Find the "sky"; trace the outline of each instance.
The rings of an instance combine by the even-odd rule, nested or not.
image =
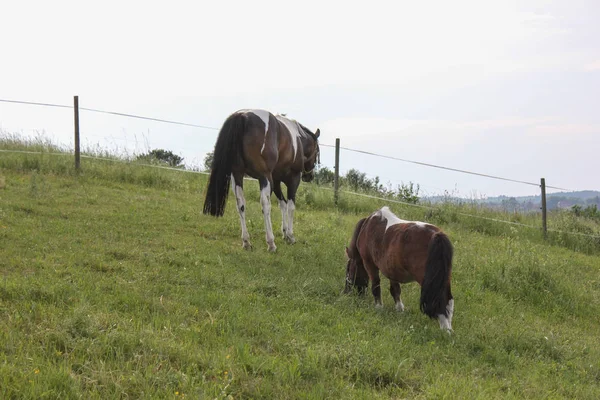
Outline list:
[[[80,106],[220,128],[227,116],[238,109],[259,108],[286,114],[321,134],[320,143],[332,146],[339,137],[342,147],[538,184],[543,176],[548,185],[573,190],[600,190],[600,112],[600,3],[593,1],[372,1],[367,2],[337,1],[102,1],[25,1],[0,3],[0,99],[72,105],[74,94],[79,96]],[[82,145],[131,155],[162,147],[183,156],[189,165],[200,165],[206,153],[212,151],[218,131],[81,111]],[[423,195],[448,193],[470,198],[540,194],[537,186],[490,179],[341,150],[340,172],[355,168],[386,184],[419,183]],[[27,136],[43,135],[64,146],[73,144],[73,110],[0,103],[0,130]],[[334,149],[322,145],[322,165],[333,169]]]

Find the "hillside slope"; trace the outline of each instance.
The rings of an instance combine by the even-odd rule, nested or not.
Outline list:
[[[5,184],[0,190],[0,398],[229,398],[547,398],[600,398],[600,300],[600,258],[533,240],[522,229],[510,227],[498,234],[453,220],[437,224],[446,230],[455,246],[453,288],[456,304],[453,336],[447,335],[419,311],[417,284],[402,285],[406,313],[395,313],[384,279],[383,310],[372,308],[372,297],[342,296],[345,265],[344,248],[359,217],[367,214],[364,205],[344,213],[318,203],[324,194],[309,185],[301,186],[295,227],[298,243],[290,247],[277,236],[278,253],[267,254],[257,189],[252,181],[247,184],[248,223],[254,251],[242,250],[238,218],[230,202],[224,218],[217,219],[200,214],[205,176],[131,166],[85,163],[82,176],[56,162],[23,155],[1,165]],[[394,212],[407,219],[435,218],[424,210],[391,205]],[[281,214],[273,206],[273,226],[278,230]],[[370,199],[366,204],[374,209],[381,205]]]

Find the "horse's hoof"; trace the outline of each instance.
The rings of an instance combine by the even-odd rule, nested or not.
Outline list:
[[[286,240],[288,244],[294,244],[296,243],[296,239],[292,236],[286,236]]]
[[[375,304],[375,308],[378,310],[384,309],[383,308],[383,304]]]
[[[397,312],[404,312],[405,309],[403,304],[401,303],[397,304],[396,304],[395,308]]]
[[[252,246],[250,242],[246,241],[244,241],[242,245],[242,247],[246,250],[252,250]]]
[[[272,253],[276,252],[277,247],[273,244],[269,244],[268,242],[268,252],[272,252]]]

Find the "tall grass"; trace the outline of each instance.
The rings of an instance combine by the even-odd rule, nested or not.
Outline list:
[[[442,225],[458,224],[475,232],[491,235],[521,236],[536,242],[543,238],[541,223],[541,213],[513,213],[494,210],[472,203],[457,203],[449,201],[440,204],[432,205],[426,202],[418,205],[396,205],[405,219],[417,219]],[[86,162],[79,179],[94,179],[108,182],[138,184],[166,189],[187,190],[203,190],[205,177],[189,171],[178,174],[170,172],[166,169],[154,168],[125,154],[118,156],[108,150],[97,147],[83,150],[84,157],[101,158],[102,161]],[[58,174],[75,175],[73,160],[65,148],[53,143],[42,134],[32,137],[28,137],[0,132],[0,149],[39,152],[39,154],[13,153],[4,153],[0,159],[0,168]],[[553,210],[548,213],[548,227],[550,231],[546,238],[549,243],[588,253],[596,254],[600,252],[600,225],[597,221],[562,210]],[[332,187],[312,184],[302,184],[299,190],[299,207],[304,207],[308,210],[335,210],[346,213],[367,214],[380,207],[391,204],[388,200],[362,197],[346,192],[343,187],[337,206],[334,204]],[[246,197],[253,201],[258,201],[259,193],[256,189],[256,183],[251,180],[246,185]]]

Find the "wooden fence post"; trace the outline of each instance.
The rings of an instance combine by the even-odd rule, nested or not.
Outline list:
[[[334,178],[334,202],[337,207],[339,196],[339,161],[340,143],[340,139],[336,138],[335,151],[335,155]]]
[[[547,214],[546,195],[546,191],[545,178],[541,178],[541,194],[542,216],[542,223],[544,239],[547,239]]]
[[[75,163],[75,167],[78,172],[80,169],[80,140],[79,117],[79,105],[78,96],[74,96],[74,145]]]

